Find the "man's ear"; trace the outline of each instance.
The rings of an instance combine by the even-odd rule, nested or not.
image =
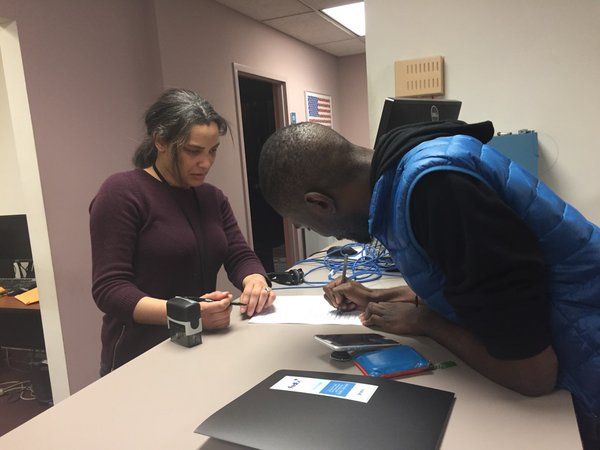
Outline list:
[[[336,208],[334,200],[330,197],[324,194],[317,192],[308,192],[304,194],[304,200],[307,208],[316,214],[321,215],[334,215],[336,212]]]

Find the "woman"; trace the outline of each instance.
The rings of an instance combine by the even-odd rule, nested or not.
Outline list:
[[[167,338],[166,317],[166,301],[177,295],[200,295],[214,301],[200,304],[203,329],[219,329],[229,327],[232,294],[216,290],[216,276],[223,264],[230,279],[242,291],[240,311],[251,316],[274,303],[275,295],[270,289],[263,267],[242,236],[228,201],[220,190],[204,181],[215,160],[220,138],[227,130],[227,123],[207,101],[192,91],[180,89],[171,89],[164,92],[145,114],[147,135],[132,159],[137,169],[112,175],[103,184],[90,206],[90,222],[93,268],[92,296],[103,313],[101,371],[102,376],[125,363]]]

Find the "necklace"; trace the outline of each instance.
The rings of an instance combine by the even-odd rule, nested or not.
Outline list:
[[[153,169],[161,181],[170,186],[170,185],[158,169],[156,165],[156,163],[154,163],[152,167],[153,167]]]

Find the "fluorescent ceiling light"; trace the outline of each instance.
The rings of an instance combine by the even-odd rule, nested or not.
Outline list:
[[[364,1],[349,4],[330,8],[323,9],[322,12],[348,29],[359,36],[365,36],[365,14]]]

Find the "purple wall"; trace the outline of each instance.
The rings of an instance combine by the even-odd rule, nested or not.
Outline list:
[[[370,148],[369,129],[368,101],[367,90],[366,59],[365,54],[360,54],[339,58],[338,89],[340,101],[339,115],[341,124],[339,131],[342,135],[355,144]]]
[[[338,100],[338,61],[336,57],[301,42],[210,0],[160,0],[155,2],[164,82],[166,86],[191,88],[210,100],[216,109],[230,121],[235,146],[229,137],[223,138],[218,158],[210,173],[209,181],[221,188],[227,195],[243,232],[247,230],[244,209],[242,170],[238,139],[238,127],[235,104],[234,77],[231,63],[239,63],[283,78],[287,83],[288,111],[297,113],[298,121],[305,120],[304,91],[308,90],[331,95],[334,108]],[[337,120],[334,112],[334,125]]]
[[[246,232],[241,163],[239,152],[232,63],[237,62],[269,73],[287,80],[288,112],[296,112],[299,120],[305,119],[304,90],[333,95],[334,126],[356,143],[366,146],[368,139],[366,128],[366,91],[364,57],[338,58],[280,33],[210,0],[11,0],[0,0],[0,17],[17,20],[43,191],[71,391],[76,391],[98,378],[101,316],[90,297],[91,267],[87,207],[102,181],[112,173],[130,168],[130,156],[142,136],[142,114],[164,87],[186,87],[196,90],[208,98],[230,122],[235,144],[226,136],[209,179],[229,196],[242,230]],[[341,97],[339,92],[353,92]]]
[[[15,2],[0,0],[0,16],[17,21],[35,139],[52,255],[70,386],[73,393],[97,378],[99,367],[100,313],[92,302],[90,291],[91,269],[87,207],[100,184],[109,174],[129,167],[129,159],[141,134],[141,117],[145,108],[160,91],[162,87],[159,57],[152,4],[144,0],[52,0],[31,0]]]

